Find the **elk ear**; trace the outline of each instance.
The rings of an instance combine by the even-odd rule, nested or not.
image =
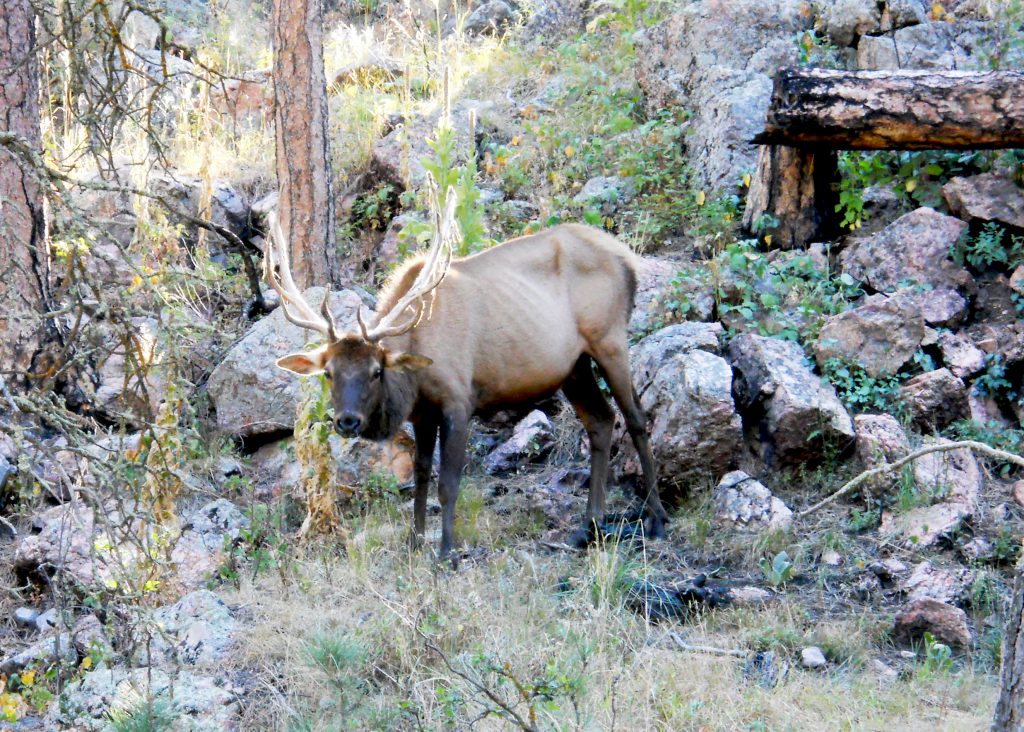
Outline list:
[[[399,353],[395,354],[389,353],[385,355],[385,367],[392,368],[401,371],[415,371],[425,368],[433,363],[431,359],[419,355],[407,353]]]
[[[290,354],[275,361],[278,368],[302,375],[311,375],[320,373],[324,370],[327,350],[325,346],[312,351]]]

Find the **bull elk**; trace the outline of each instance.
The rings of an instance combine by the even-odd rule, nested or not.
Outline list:
[[[434,204],[434,236],[427,252],[408,261],[395,272],[379,297],[377,310],[368,320],[358,311],[359,333],[338,333],[325,296],[318,312],[305,301],[289,273],[288,248],[276,219],[269,219],[270,241],[265,262],[267,279],[279,294],[286,317],[295,325],[319,332],[327,342],[314,350],[285,356],[277,361],[278,367],[303,375],[323,373],[330,384],[335,429],[343,436],[383,440],[394,436],[406,420],[414,427],[416,450],[413,543],[422,541],[435,444],[439,433],[442,447],[437,491],[442,510],[441,560],[448,557],[454,545],[454,511],[465,461],[470,418],[479,412],[539,400],[561,389],[586,429],[592,450],[589,496],[582,526],[569,539],[578,546],[586,545],[604,514],[606,481],[614,414],[599,386],[593,366],[598,367],[622,413],[642,463],[643,485],[636,490],[645,507],[647,536],[663,536],[666,514],[660,502],[645,420],[630,377],[627,328],[636,286],[636,259],[630,249],[609,234],[584,225],[568,224],[503,243],[479,254],[453,260],[451,247],[459,235],[454,220],[454,194],[450,192],[443,212]]]

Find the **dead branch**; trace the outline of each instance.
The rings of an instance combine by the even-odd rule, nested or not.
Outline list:
[[[748,658],[752,652],[741,649],[732,649],[690,644],[683,640],[676,632],[668,634],[671,639],[680,650],[690,652],[733,657],[744,659]]]
[[[960,449],[967,449],[1001,462],[1008,462],[1024,468],[1024,457],[998,449],[977,441],[960,441],[950,443],[936,444],[921,448],[896,461],[863,472],[849,481],[828,497],[796,514],[797,518],[803,518],[853,491],[870,479],[891,473],[921,457],[934,453],[954,451]]]

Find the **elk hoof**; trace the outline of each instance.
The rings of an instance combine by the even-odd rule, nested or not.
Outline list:
[[[665,520],[659,516],[654,516],[647,519],[645,523],[645,534],[648,539],[662,539],[666,537]]]

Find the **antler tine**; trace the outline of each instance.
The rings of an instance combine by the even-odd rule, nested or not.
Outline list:
[[[331,343],[341,340],[337,332],[337,327],[329,307],[330,288],[328,284],[325,288],[324,296],[321,305],[321,314],[327,325],[327,337]]]
[[[275,211],[268,215],[267,226],[269,237],[265,253],[265,277],[281,298],[281,306],[285,316],[292,323],[300,327],[318,332],[331,340],[335,340],[333,322],[327,310],[327,292],[321,309],[329,317],[321,317],[305,300],[295,284],[291,274],[286,243]],[[292,313],[290,306],[297,312]]]
[[[364,339],[372,342],[406,333],[420,323],[425,311],[425,297],[440,285],[448,271],[453,254],[454,244],[458,239],[458,227],[455,219],[456,195],[453,188],[448,189],[443,211],[437,202],[438,192],[437,185],[432,176],[428,176],[429,193],[434,214],[434,237],[416,279],[402,298],[388,312],[381,316],[376,326],[367,330],[359,316],[360,326]],[[399,325],[395,323],[416,302],[416,306],[412,316]]]

